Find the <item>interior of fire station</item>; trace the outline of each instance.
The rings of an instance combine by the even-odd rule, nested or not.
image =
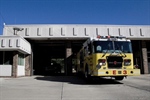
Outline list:
[[[131,40],[132,44],[133,57],[134,61],[134,65],[141,70],[141,74],[149,74],[150,72],[150,48],[148,44],[150,43],[150,41],[148,40]]]
[[[32,74],[35,75],[66,75],[70,75],[76,72],[75,64],[76,59],[76,55],[79,50],[81,49],[82,45],[82,44],[85,40],[83,39],[81,40],[34,40],[30,41],[32,48],[33,56],[32,61],[33,59],[33,67]]]
[[[142,41],[137,40],[133,40],[131,41],[132,43],[132,47],[133,57],[134,61],[133,59],[134,63],[134,64],[137,68],[141,69],[141,73],[143,73],[143,69],[142,65],[143,67],[142,56],[142,51],[141,47],[142,49],[141,42]]]

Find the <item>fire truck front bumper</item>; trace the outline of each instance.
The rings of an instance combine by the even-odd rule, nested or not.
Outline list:
[[[135,76],[140,75],[140,69],[107,69],[105,70],[99,70],[95,71],[90,75],[93,76],[105,76],[103,77],[108,76]]]

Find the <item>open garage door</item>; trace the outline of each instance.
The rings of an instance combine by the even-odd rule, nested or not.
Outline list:
[[[74,63],[75,61],[75,57],[76,53],[80,50],[84,41],[85,40],[68,41],[62,40],[60,41],[56,40],[52,41],[42,40],[36,40],[32,42],[33,58],[33,74],[36,75],[69,75],[73,73],[75,73],[75,67]],[[71,49],[71,55],[68,57],[67,58],[68,48]],[[69,41],[70,46],[68,47],[67,45]]]
[[[59,44],[59,45],[55,43],[56,44],[44,43],[36,43],[34,44],[33,53],[33,64],[34,74],[37,75],[47,75],[60,74],[65,72],[64,69],[64,65],[65,65],[64,61],[65,55],[65,45],[62,43]]]

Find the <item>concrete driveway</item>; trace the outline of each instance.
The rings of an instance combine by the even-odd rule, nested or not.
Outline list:
[[[139,76],[129,77],[120,82],[109,79],[99,79],[101,80],[96,79],[92,82],[91,83],[87,83],[83,78],[80,78],[76,76],[34,76],[30,77],[10,78],[0,78],[0,100],[149,100],[150,98],[150,75],[143,75]]]

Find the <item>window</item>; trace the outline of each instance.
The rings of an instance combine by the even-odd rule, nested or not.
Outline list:
[[[93,42],[94,48],[94,52],[97,53],[102,53],[109,52],[107,53],[117,52],[132,53],[132,48],[130,47],[132,47],[130,42],[126,41],[114,41],[114,43],[113,45],[113,41],[95,41]]]
[[[9,51],[0,51],[0,64],[4,65],[8,65],[12,64],[13,60],[13,52]]]
[[[113,46],[112,41],[95,41],[93,42],[94,48],[94,53],[99,53],[112,52],[113,48]]]
[[[18,65],[24,65],[24,54],[19,53],[18,56]]]
[[[0,51],[0,65],[4,64],[3,63],[3,51]]]
[[[115,50],[120,50],[125,53],[132,53],[132,49],[131,42],[125,41],[115,41]]]

